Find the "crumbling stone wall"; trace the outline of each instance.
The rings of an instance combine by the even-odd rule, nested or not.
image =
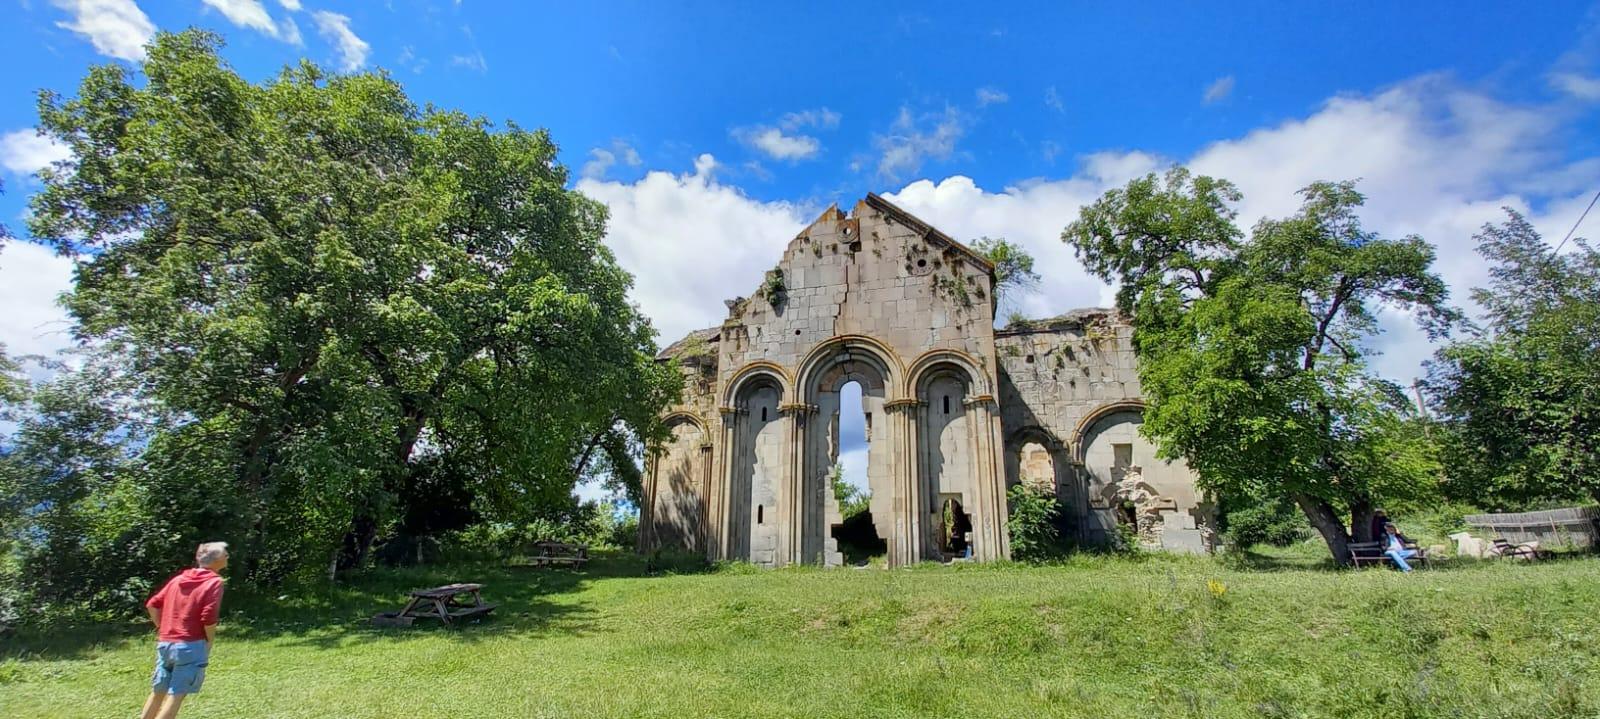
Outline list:
[[[727,301],[728,317],[720,326],[695,332],[663,351],[662,360],[676,359],[686,379],[686,395],[666,416],[674,437],[647,457],[640,549],[674,546],[769,566],[842,561],[830,533],[841,517],[826,476],[839,455],[839,391],[846,383],[859,383],[869,421],[868,483],[873,527],[888,546],[891,565],[952,558],[945,531],[947,505],[971,522],[972,558],[985,561],[1009,556],[1004,489],[1027,472],[1047,477],[1068,509],[1069,530],[1085,541],[1105,541],[1115,530],[1113,485],[1137,461],[1153,495],[1173,504],[1169,514],[1198,506],[1186,467],[1154,463],[1148,445],[1135,435],[1139,392],[1127,326],[1100,309],[994,331],[993,266],[965,246],[871,193],[847,214],[832,206],[790,242],[783,255],[752,294]],[[1161,546],[1190,547],[1194,524],[1159,514]],[[1025,463],[1020,448],[1032,443]]]
[[[1150,547],[1182,551],[1210,551],[1211,506],[1195,490],[1193,473],[1182,460],[1169,462],[1155,458],[1155,447],[1137,433],[1142,420],[1142,402],[1130,324],[1110,309],[1085,309],[1048,319],[1016,323],[996,332],[995,340],[1000,364],[1000,406],[1010,484],[1021,480],[1024,447],[1040,445],[1048,452],[1057,482],[1056,493],[1064,508],[1063,527],[1079,541],[1094,544],[1111,542],[1121,522],[1136,521],[1141,512],[1158,524],[1143,536]],[[1144,489],[1136,493],[1120,491],[1118,485],[1132,475]],[[1130,496],[1138,498],[1139,507],[1123,507]]]

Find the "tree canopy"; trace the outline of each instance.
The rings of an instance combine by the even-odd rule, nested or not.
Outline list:
[[[1473,297],[1484,312],[1482,330],[1440,350],[1430,370],[1430,383],[1440,417],[1451,430],[1446,450],[1452,465],[1451,495],[1491,508],[1513,508],[1547,501],[1600,500],[1600,253],[1579,238],[1575,250],[1558,256],[1520,214],[1508,208],[1506,222],[1486,225],[1476,236],[1478,252],[1489,262],[1489,284],[1473,290]]]
[[[449,477],[483,516],[518,519],[569,503],[573,485],[605,463],[624,471],[628,453],[653,436],[656,414],[677,392],[677,373],[654,363],[654,330],[625,296],[632,280],[602,243],[606,209],[571,189],[549,134],[416,104],[383,72],[333,76],[305,62],[259,84],[246,81],[220,60],[216,35],[193,31],[156,36],[138,75],[113,64],[93,68],[72,97],[41,93],[40,130],[72,150],[72,159],[40,173],[45,187],[31,200],[30,233],[76,259],[75,285],[66,300],[79,338],[116,362],[138,396],[150,400],[155,429],[139,456],[139,472],[183,540],[225,539],[235,544],[248,578],[265,579],[326,569],[338,553],[341,566],[359,566],[372,544],[418,496],[416,472]],[[616,475],[637,485],[637,470]]]
[[[1148,402],[1142,429],[1165,458],[1186,458],[1208,491],[1293,499],[1324,537],[1336,562],[1347,562],[1350,536],[1339,516],[1348,512],[1357,539],[1367,539],[1368,519],[1376,501],[1406,500],[1430,492],[1439,468],[1433,447],[1412,423],[1404,391],[1369,372],[1367,340],[1377,332],[1376,311],[1385,306],[1409,311],[1431,333],[1441,333],[1456,319],[1443,282],[1431,270],[1434,248],[1417,236],[1391,240],[1364,229],[1357,213],[1364,199],[1351,182],[1317,182],[1300,191],[1303,202],[1295,216],[1260,221],[1247,237],[1235,224],[1239,192],[1230,182],[1177,169],[1140,178],[1086,206],[1062,236],[1096,276],[1119,285],[1118,306],[1133,317],[1141,383]]]

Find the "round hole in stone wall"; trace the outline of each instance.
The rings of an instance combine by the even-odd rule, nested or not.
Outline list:
[[[797,336],[801,335],[802,331],[800,329],[796,329],[793,333]]]
[[[927,266],[927,259],[920,259],[916,261],[917,267],[922,268]]]

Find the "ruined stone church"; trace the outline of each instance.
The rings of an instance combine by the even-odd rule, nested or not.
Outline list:
[[[767,566],[844,563],[836,535],[843,519],[828,477],[840,454],[841,397],[845,384],[857,383],[865,418],[870,523],[894,567],[922,561],[991,560],[1009,557],[1007,489],[1026,482],[1056,495],[1063,535],[1084,545],[1110,542],[1120,530],[1148,547],[1196,552],[1210,549],[1212,516],[1183,461],[1164,462],[1137,432],[1143,408],[1129,325],[1109,309],[1078,310],[1047,320],[1015,322],[997,331],[994,267],[983,256],[873,193],[846,214],[832,206],[789,243],[782,257],[753,295],[728,302],[729,317],[719,326],[695,332],[663,351],[661,360],[675,358],[686,378],[683,399],[665,415],[672,439],[646,456],[640,549],[675,548]]]

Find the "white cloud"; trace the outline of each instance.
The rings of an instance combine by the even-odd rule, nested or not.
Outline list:
[[[764,274],[781,256],[787,243],[821,210],[782,202],[760,202],[715,179],[716,160],[708,154],[696,158],[694,173],[674,174],[654,170],[632,184],[588,178],[577,182],[576,189],[610,207],[607,242],[621,265],[636,277],[631,296],[654,321],[663,345],[675,341],[690,331],[719,324],[727,315],[722,300],[756,292]]]
[[[87,38],[98,52],[104,55],[133,62],[141,61],[145,58],[144,46],[156,32],[155,26],[133,0],[51,0],[54,6],[71,14],[71,22],[57,22],[57,26],[71,31]]]
[[[0,166],[17,175],[30,176],[54,162],[71,158],[71,149],[50,138],[38,135],[34,130],[24,129],[10,132],[0,136]]]
[[[278,0],[278,3],[284,8],[292,12],[299,12],[302,8],[301,0]]]
[[[65,311],[55,303],[56,297],[71,287],[72,262],[39,245],[15,241],[6,244],[0,251],[0,306],[6,309],[0,313],[0,340],[9,355],[33,354],[51,356],[72,345],[70,334],[71,324]]]
[[[1064,104],[1055,86],[1050,86],[1046,91],[1044,99],[1044,104],[1058,113],[1065,113]]]
[[[620,161],[630,167],[639,167],[642,163],[642,159],[638,152],[625,141],[619,138],[612,141],[611,149],[599,148],[591,149],[589,155],[591,159],[584,165],[581,171],[581,177],[589,179],[601,179],[611,167]]]
[[[1504,204],[1522,210],[1553,243],[1573,225],[1600,180],[1600,158],[1569,158],[1570,119],[1545,107],[1508,103],[1440,77],[1422,77],[1374,93],[1334,97],[1306,115],[1207,146],[1181,160],[1199,172],[1229,178],[1243,190],[1239,222],[1246,229],[1262,216],[1281,217],[1298,209],[1296,190],[1315,180],[1360,179],[1359,189],[1370,197],[1361,215],[1369,228],[1391,238],[1417,233],[1439,247],[1436,268],[1451,285],[1455,303],[1466,303],[1468,290],[1485,279],[1471,237],[1486,222],[1500,221]],[[577,188],[613,208],[608,243],[637,281],[632,295],[670,343],[692,329],[716,325],[725,317],[724,298],[751,294],[794,236],[821,208],[755,200],[713,178],[716,160],[702,155],[693,174],[652,172],[632,184],[584,178]],[[886,197],[956,238],[1007,237],[1031,251],[1044,278],[1038,293],[1017,298],[1017,309],[1030,317],[1053,316],[1071,308],[1109,304],[1113,290],[1088,274],[1058,235],[1084,204],[1138,176],[1170,167],[1174,159],[1134,150],[1081,156],[1076,171],[1064,178],[1033,180],[991,190],[964,176],[910,181]],[[1376,369],[1392,379],[1409,383],[1434,348],[1401,312],[1383,312]]]
[[[1213,104],[1221,101],[1230,96],[1235,86],[1235,78],[1230,75],[1219,78],[1206,87],[1203,96],[1204,104]]]
[[[481,73],[486,73],[488,69],[486,60],[480,51],[475,51],[468,55],[458,55],[452,56],[451,64],[455,66],[463,67],[477,71]]]
[[[253,29],[272,37],[279,37],[278,28],[263,5],[259,0],[201,0],[204,5],[216,10],[235,26]]]
[[[1549,79],[1552,86],[1564,93],[1580,100],[1589,101],[1600,100],[1600,78],[1590,76],[1575,72],[1562,72],[1551,75]]]
[[[979,88],[976,92],[977,103],[979,107],[983,107],[993,104],[1001,104],[1007,102],[1009,98],[1008,94],[1001,90],[991,87]]]
[[[815,157],[821,149],[821,141],[806,135],[786,135],[779,127],[759,127],[739,128],[732,132],[733,136],[742,143],[774,159],[793,161]]]
[[[279,23],[278,37],[288,44],[299,46],[303,46],[303,37],[297,23],[290,17],[285,16]]]
[[[914,116],[907,107],[903,106],[887,134],[874,136],[873,144],[879,155],[877,170],[879,176],[888,179],[897,179],[905,175],[919,172],[924,162],[930,159],[939,160],[948,159],[955,151],[957,141],[965,134],[965,120],[958,111],[948,106],[943,112]]]
[[[841,114],[825,107],[821,108],[788,113],[780,120],[779,126],[786,130],[793,131],[806,127],[812,127],[822,129],[830,129],[837,128],[842,118]]]
[[[335,45],[339,55],[341,72],[353,72],[365,65],[370,51],[370,45],[354,33],[350,28],[350,18],[344,15],[326,11],[316,11],[311,14],[318,28],[319,34]]]

